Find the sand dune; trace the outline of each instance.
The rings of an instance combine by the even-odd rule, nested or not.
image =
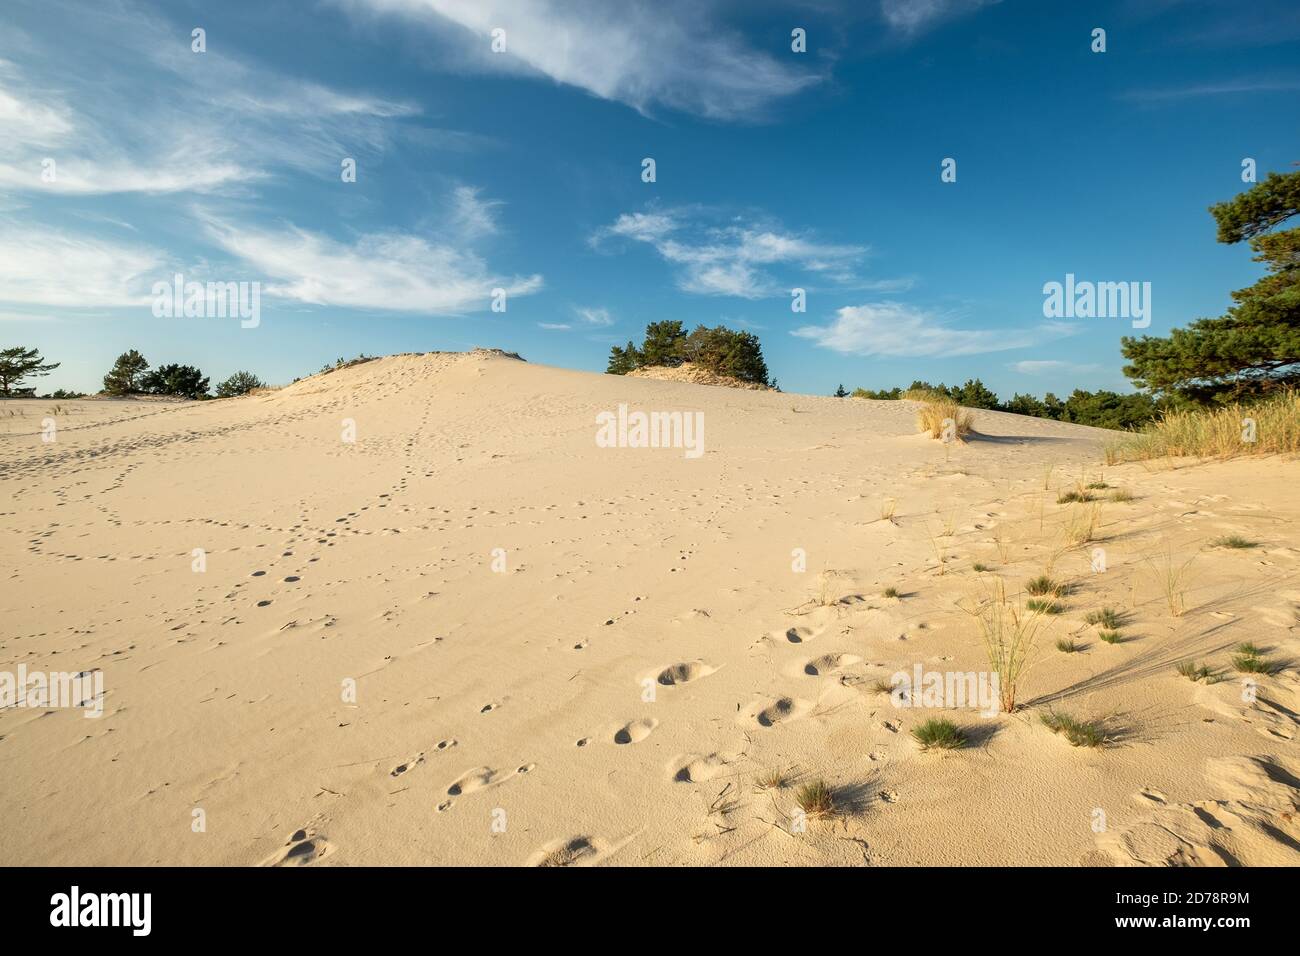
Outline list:
[[[1100,431],[1043,420],[979,412],[975,440],[950,447],[917,434],[911,403],[842,400],[567,371],[475,353],[394,356],[304,380],[266,395],[200,403],[7,401],[0,410],[5,575],[0,670],[102,671],[104,715],[22,706],[0,711],[0,856],[9,864],[652,864],[1243,864],[1300,862],[1299,680],[1300,545],[1294,460],[1101,468]],[[909,734],[928,712],[895,707],[876,683],[899,670],[987,670],[973,618],[958,606],[998,575],[1012,592],[1048,566],[1072,586],[1027,678],[1022,711],[989,719],[954,710],[972,745],[949,753],[923,752]],[[704,454],[691,460],[678,448],[599,448],[595,416],[619,408],[704,413]],[[1081,506],[1056,503],[1080,479],[1130,491],[1133,500],[1104,503],[1098,542],[1066,549],[1061,530]],[[772,769],[831,783],[843,815],[792,828],[793,786],[759,789],[756,780]],[[1050,708],[1107,721],[1109,745],[1074,748],[1038,720]],[[1285,667],[1247,693],[1228,663],[1234,645],[1250,639]],[[1192,558],[1183,615],[1171,616],[1150,565]],[[1122,642],[1104,643],[1084,615],[1107,605],[1123,612]],[[1191,658],[1218,667],[1227,678],[1211,685],[1179,676],[1174,665]],[[1229,533],[1258,544],[1239,551],[1208,546]],[[55,419],[57,440],[41,441],[42,418]],[[1091,570],[1096,546],[1105,549],[1106,571]]]

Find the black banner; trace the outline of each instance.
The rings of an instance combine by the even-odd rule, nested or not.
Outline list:
[[[327,868],[269,869],[9,869],[0,871],[0,907],[9,943],[30,937],[91,939],[215,943],[240,941],[278,926],[281,941],[373,944],[457,933],[495,914],[499,931],[525,927],[520,918],[550,925],[566,914],[623,914],[632,921],[670,919],[676,934],[696,921],[706,930],[724,913],[733,930],[753,926],[756,934],[783,917],[799,922],[829,905],[881,924],[873,930],[895,940],[969,937],[971,945],[992,945],[995,936],[1051,919],[1065,940],[1132,937],[1155,941],[1196,935],[1230,944],[1257,930],[1278,932],[1289,921],[1285,909],[1294,873],[1275,869],[922,869],[918,868],[812,869],[641,869],[577,868],[563,875],[523,869],[381,868]]]

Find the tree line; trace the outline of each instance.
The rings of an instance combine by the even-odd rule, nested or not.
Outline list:
[[[166,364],[153,368],[139,351],[132,349],[120,355],[103,379],[103,392],[111,396],[154,395],[180,397],[194,400],[242,395],[265,384],[255,375],[246,371],[237,371],[216,386],[215,395],[209,393],[209,379],[197,367],[179,364]],[[29,380],[46,376],[62,363],[47,363],[38,349],[18,346],[0,350],[0,398],[35,396],[35,387],[26,384]],[[60,389],[46,397],[59,399],[80,398],[85,394]]]
[[[216,386],[215,395],[209,394],[209,378],[197,367],[179,364],[166,364],[153,368],[139,351],[132,349],[120,355],[103,380],[103,390],[108,395],[122,397],[141,394],[179,397],[194,400],[231,397],[242,395],[265,384],[255,374],[239,370]]]
[[[1105,390],[1091,391],[1076,389],[1064,401],[1049,391],[1041,400],[1032,395],[1016,393],[1007,403],[1001,400],[977,378],[958,386],[935,385],[922,381],[914,381],[907,389],[895,388],[883,390],[855,389],[851,397],[873,399],[898,399],[912,393],[928,393],[949,399],[964,407],[1002,411],[1084,425],[1121,430],[1137,427],[1155,418],[1168,405],[1145,393],[1122,394]],[[837,398],[849,395],[841,386],[836,392]]]

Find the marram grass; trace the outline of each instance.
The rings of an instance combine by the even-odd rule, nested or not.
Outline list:
[[[917,414],[917,421],[920,431],[928,433],[931,438],[942,438],[945,420],[952,420],[956,438],[963,439],[971,432],[974,417],[971,411],[962,407],[954,401],[936,393],[922,390],[909,390],[901,393],[900,398],[921,402],[921,407]]]
[[[1242,456],[1300,453],[1300,392],[1289,389],[1271,397],[1248,405],[1233,405],[1215,409],[1169,412],[1140,431],[1129,433],[1108,443],[1105,452],[1107,464],[1170,457],[1228,458]]]

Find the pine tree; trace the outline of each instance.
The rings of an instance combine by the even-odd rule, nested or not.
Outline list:
[[[231,397],[243,395],[256,388],[264,388],[264,383],[255,375],[246,371],[238,371],[216,386],[215,393],[217,397]]]
[[[19,346],[0,350],[0,396],[8,397],[15,391],[19,391],[23,381],[28,378],[47,375],[51,371],[58,367],[60,363],[45,364],[37,348],[29,349]]]
[[[1169,337],[1123,338],[1121,351],[1130,362],[1123,370],[1138,386],[1156,393],[1193,401],[1231,401],[1300,382],[1300,228],[1273,233],[1271,229],[1300,213],[1300,176],[1299,172],[1272,174],[1232,200],[1214,205],[1210,210],[1218,225],[1218,241],[1229,244],[1248,241],[1258,261],[1266,264],[1269,272],[1251,287],[1231,293],[1235,303],[1222,317],[1197,319],[1184,329],[1173,329]]]
[[[169,364],[160,366],[143,377],[140,382],[140,389],[149,394],[173,396],[195,399],[207,397],[209,381],[198,368],[179,364]]]
[[[103,379],[104,391],[110,395],[123,396],[139,392],[141,379],[149,366],[147,360],[137,351],[133,349],[120,355],[111,370]]]

